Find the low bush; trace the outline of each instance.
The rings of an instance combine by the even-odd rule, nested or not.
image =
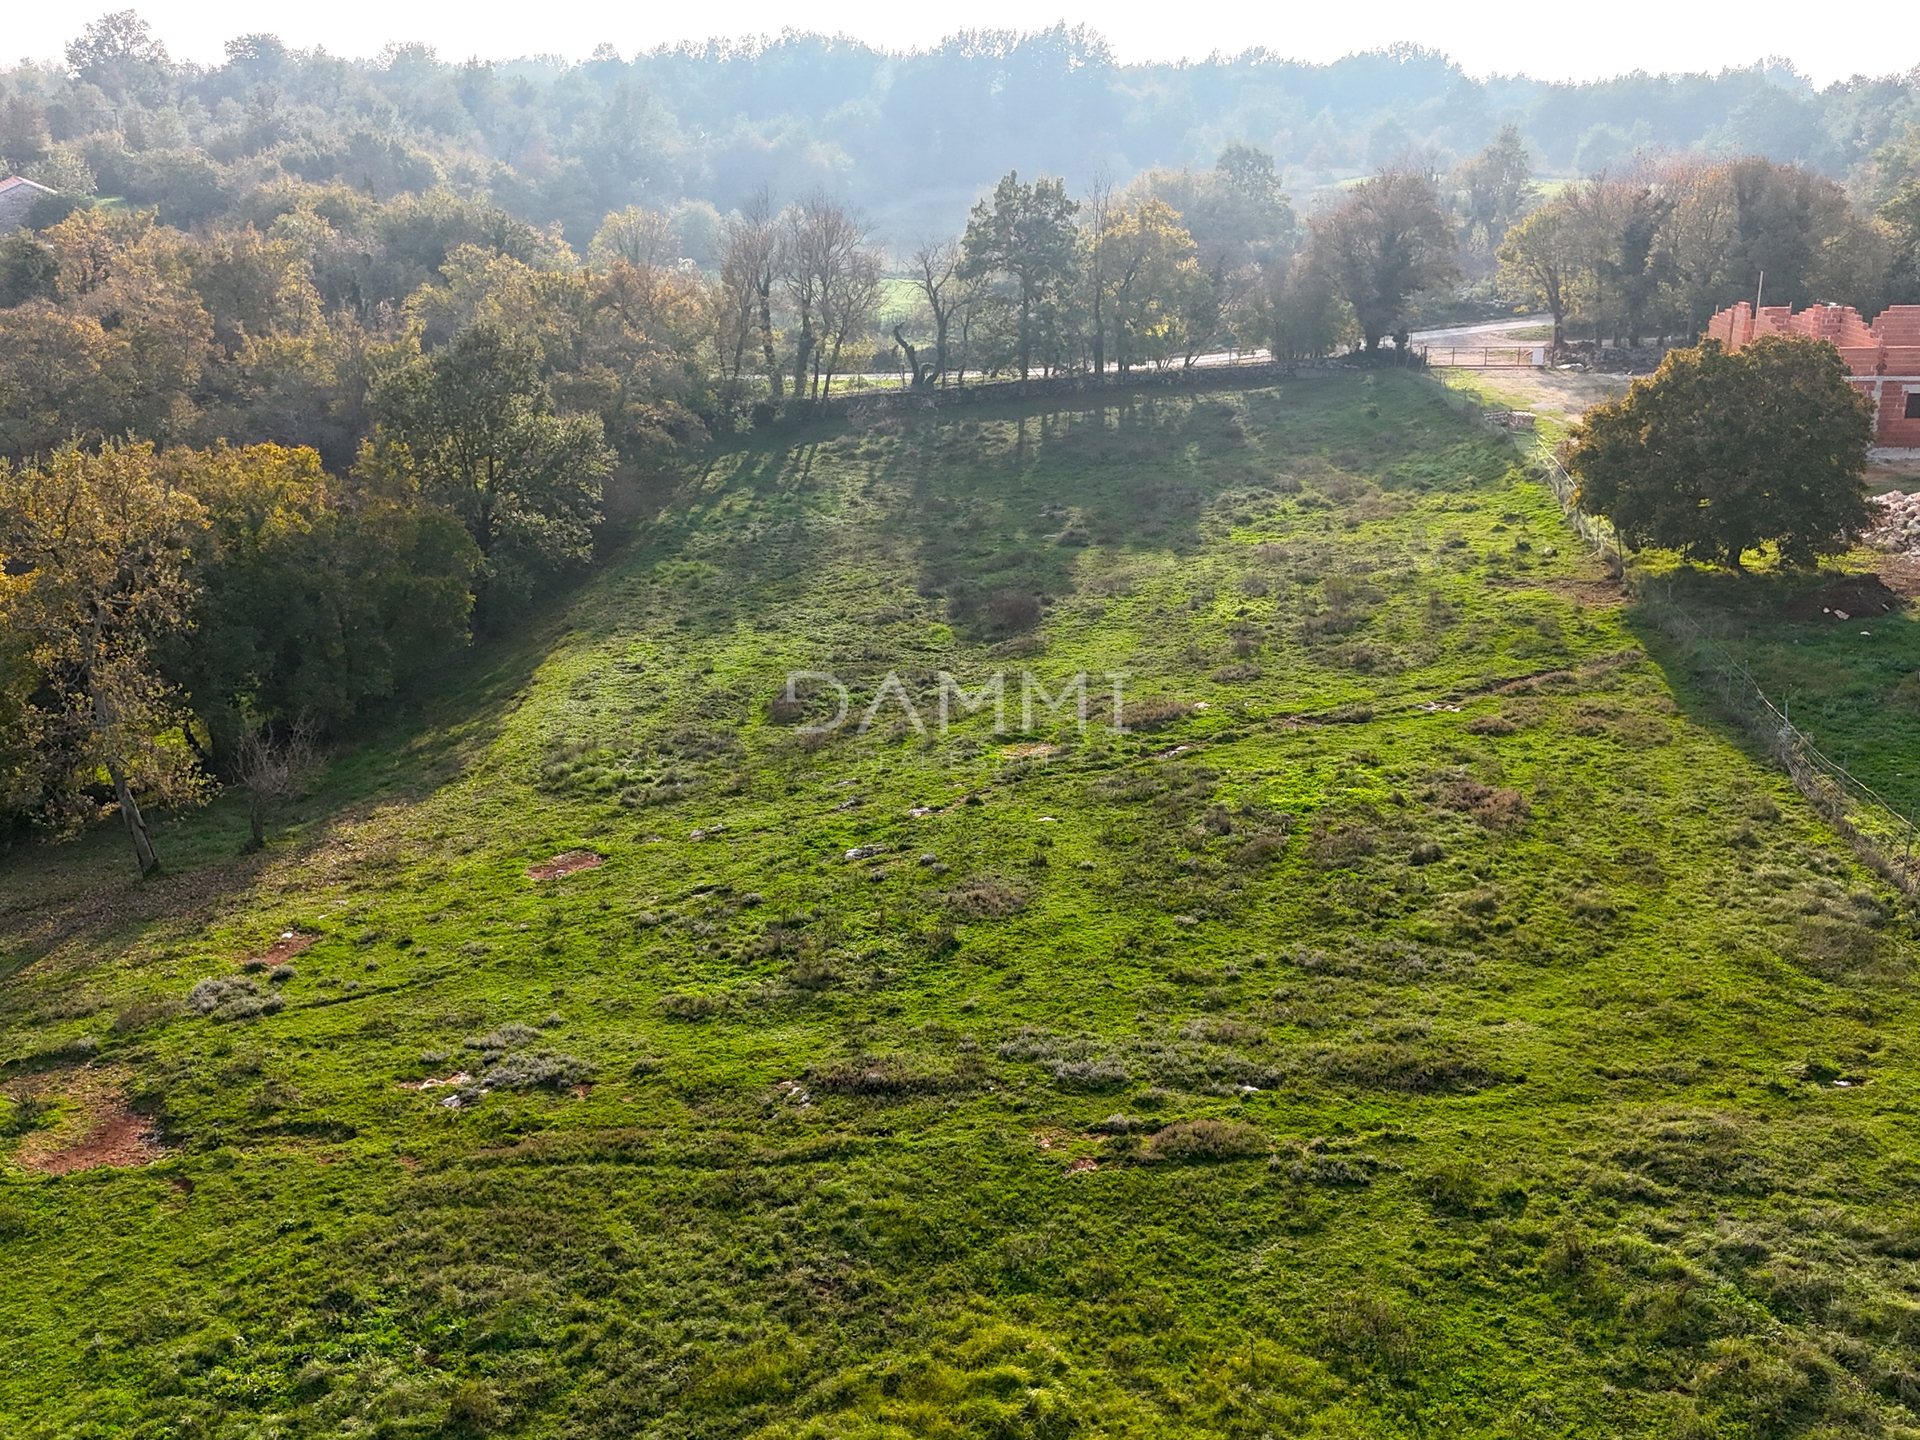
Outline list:
[[[809,1088],[818,1093],[871,1097],[907,1097],[945,1092],[962,1087],[964,1079],[954,1071],[922,1068],[904,1056],[889,1055],[878,1057],[861,1057],[838,1063],[809,1068],[805,1078]]]
[[[479,1081],[486,1089],[565,1089],[588,1082],[594,1077],[597,1067],[589,1061],[562,1052],[538,1051],[508,1054],[487,1069]]]
[[[1065,1088],[1092,1091],[1104,1091],[1123,1087],[1131,1081],[1131,1073],[1125,1065],[1117,1059],[1104,1058],[1084,1060],[1065,1060],[1057,1062],[1051,1067],[1051,1073],[1056,1083]]]
[[[947,908],[958,917],[975,920],[1009,917],[1023,909],[1027,898],[1025,892],[995,877],[978,877],[947,893],[944,899]]]
[[[1267,1153],[1269,1146],[1264,1133],[1248,1123],[1211,1119],[1199,1119],[1170,1125],[1157,1132],[1142,1150],[1143,1158],[1156,1161],[1195,1162],[1222,1161]]]
[[[668,993],[659,998],[658,1009],[665,1015],[675,1019],[693,1021],[708,1019],[728,1009],[728,1001],[725,996],[706,993]]]
[[[221,979],[207,978],[197,983],[187,997],[187,1005],[201,1015],[223,1022],[255,1018],[260,1015],[276,1013],[284,1007],[284,999],[278,994],[263,992],[259,984],[248,978]]]
[[[169,997],[155,997],[138,1001],[121,1009],[114,1018],[110,1029],[116,1034],[131,1034],[180,1015],[182,1007],[178,1001]]]

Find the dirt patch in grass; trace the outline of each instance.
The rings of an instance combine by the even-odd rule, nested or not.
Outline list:
[[[596,852],[588,850],[571,850],[557,855],[545,863],[527,867],[528,877],[538,880],[549,880],[564,877],[581,871],[598,868],[605,864],[606,857]]]
[[[57,1176],[100,1167],[129,1167],[145,1165],[163,1157],[165,1152],[154,1133],[151,1122],[131,1111],[124,1094],[125,1075],[115,1070],[87,1068],[74,1072],[39,1092],[43,1098],[60,1100],[72,1110],[58,1126],[26,1136],[15,1155],[21,1166]]]
[[[1017,759],[1026,758],[1044,758],[1057,753],[1058,746],[1046,743],[1024,743],[1002,747],[1001,754],[1007,758]]]
[[[1795,622],[1846,621],[1876,617],[1891,613],[1903,606],[1902,597],[1877,574],[1848,576],[1841,581],[1795,598],[1782,607],[1782,617]]]
[[[1627,594],[1621,582],[1608,578],[1553,577],[1548,579],[1516,578],[1492,580],[1488,583],[1500,589],[1525,590],[1543,590],[1570,600],[1584,609],[1615,608],[1626,604]]]
[[[249,957],[249,963],[255,965],[275,966],[286,962],[310,948],[318,939],[318,935],[284,930],[271,946],[259,954]]]

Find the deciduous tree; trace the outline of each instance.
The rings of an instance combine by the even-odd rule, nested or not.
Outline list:
[[[1566,207],[1555,202],[1534,211],[1507,231],[1498,252],[1500,286],[1510,297],[1525,303],[1543,305],[1552,316],[1552,343],[1556,348],[1563,344],[1565,322],[1572,305],[1580,255],[1570,213]]]
[[[540,371],[539,347],[489,320],[470,325],[444,347],[388,369],[375,380],[371,400],[377,427],[362,453],[361,470],[372,479],[400,483],[461,517],[481,555],[481,599],[495,615],[529,596],[536,581],[587,563],[604,480],[612,461],[598,416],[557,415]]]
[[[1739,569],[1743,554],[1771,541],[1787,564],[1804,565],[1847,548],[1870,521],[1864,479],[1872,416],[1872,404],[1849,384],[1847,367],[1833,345],[1796,336],[1766,336],[1730,354],[1716,340],[1669,353],[1655,376],[1635,382],[1626,398],[1593,408],[1576,430],[1567,464],[1578,481],[1578,503],[1586,512],[1607,517],[1629,546],[1655,545]]]
[[[465,644],[478,554],[459,519],[436,507],[362,491],[325,473],[314,450],[268,445],[172,451],[161,458],[164,471],[202,506],[206,522],[193,538],[194,569],[198,584],[189,627],[177,632],[163,648],[164,672],[191,701],[217,766],[229,768],[248,733],[283,735],[301,722],[325,728],[353,716],[436,656]]]
[[[1422,174],[1394,169],[1357,185],[1340,205],[1313,220],[1311,243],[1316,261],[1336,294],[1353,310],[1368,352],[1376,351],[1381,339],[1401,326],[1406,300],[1416,292],[1452,281],[1457,275],[1453,227],[1442,209],[1435,185]]]
[[[1030,185],[1019,182],[1017,172],[1009,172],[997,185],[993,195],[973,206],[962,240],[962,276],[978,278],[1000,273],[1010,278],[1017,291],[1017,360],[1022,379],[1028,376],[1045,317],[1039,313],[1059,299],[1075,274],[1078,237],[1073,221],[1078,205],[1068,197],[1063,180],[1044,176]]]
[[[189,622],[195,595],[190,545],[204,518],[199,504],[167,482],[149,444],[109,445],[94,454],[68,444],[37,469],[0,469],[0,630],[19,640],[39,684],[24,716],[40,758],[35,809],[50,822],[84,819],[86,792],[102,774],[111,786],[144,876],[160,867],[140,802],[197,798],[204,783],[183,733],[185,711],[155,664],[155,646]]]

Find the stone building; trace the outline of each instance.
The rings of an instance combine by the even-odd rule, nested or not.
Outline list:
[[[25,223],[28,210],[39,197],[56,193],[49,188],[22,177],[0,178],[0,237],[10,233]]]

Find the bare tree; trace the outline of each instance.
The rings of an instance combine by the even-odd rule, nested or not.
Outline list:
[[[250,838],[244,850],[249,854],[265,847],[265,827],[272,809],[299,797],[317,775],[325,760],[316,742],[316,729],[305,717],[279,735],[259,726],[241,738],[234,771],[237,785],[249,794]]]
[[[797,321],[794,358],[795,394],[821,396],[823,371],[828,385],[847,338],[871,317],[879,295],[879,258],[868,248],[866,225],[855,215],[817,191],[782,214],[777,265],[782,284]]]
[[[1103,167],[1091,183],[1086,200],[1082,202],[1083,230],[1086,242],[1086,270],[1093,370],[1096,376],[1103,375],[1106,355],[1105,345],[1110,279],[1106,271],[1111,247],[1103,243],[1114,217],[1113,188],[1111,178]]]
[[[822,311],[822,351],[824,358],[824,383],[816,386],[817,395],[829,394],[833,377],[838,373],[844,345],[872,327],[881,294],[881,263],[879,253],[864,247],[847,252],[824,288]]]
[[[908,353],[909,363],[914,370],[916,389],[941,385],[950,366],[951,337],[957,318],[974,302],[977,284],[958,275],[962,252],[956,240],[938,240],[921,243],[912,254],[910,262],[912,281],[927,305],[932,321],[934,354],[930,364],[923,364],[895,326],[895,338]]]
[[[777,355],[772,322],[772,294],[779,272],[780,228],[772,214],[769,197],[763,189],[751,199],[741,214],[727,223],[724,250],[714,306],[717,343],[730,385],[736,385],[746,366],[746,354],[757,336],[773,400],[778,401],[783,393],[783,378]]]

